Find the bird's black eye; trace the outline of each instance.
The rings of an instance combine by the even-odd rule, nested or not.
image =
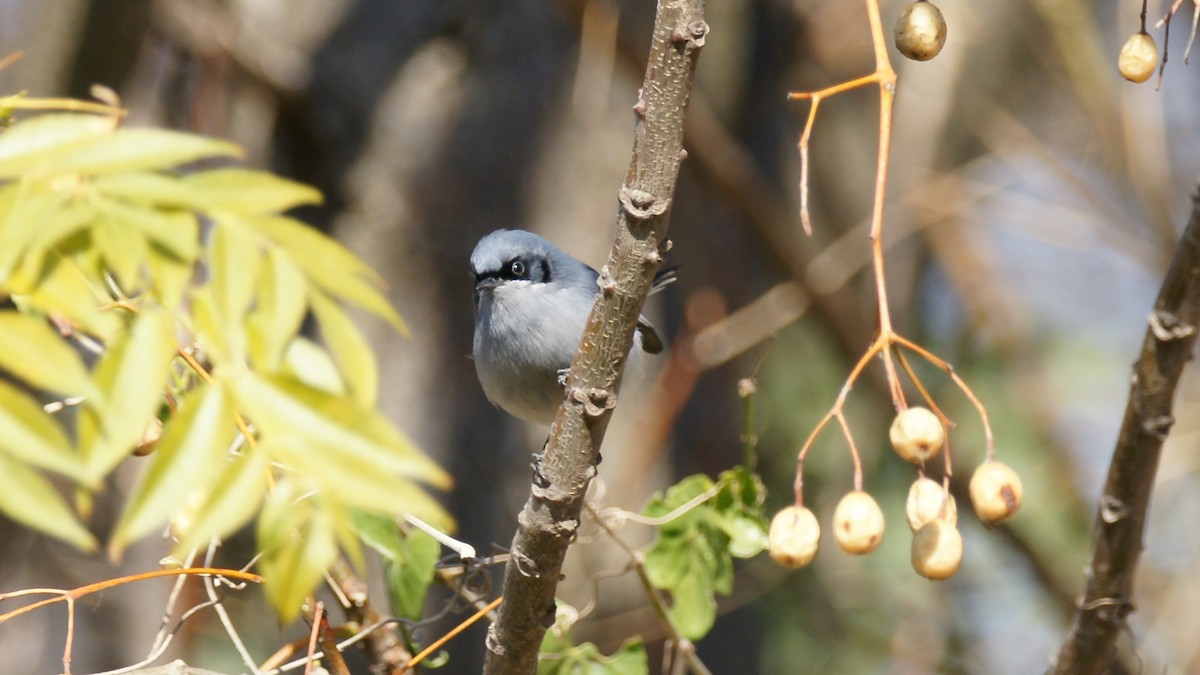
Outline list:
[[[528,278],[528,269],[526,263],[519,259],[514,259],[507,264],[505,277],[512,279],[524,279]]]

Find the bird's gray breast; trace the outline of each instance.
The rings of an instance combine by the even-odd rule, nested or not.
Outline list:
[[[477,373],[487,398],[514,416],[530,421],[550,423],[562,399],[563,393],[558,373],[569,366],[579,343],[595,291],[558,287],[551,284],[522,283],[503,285],[481,295],[477,309],[473,352]]]

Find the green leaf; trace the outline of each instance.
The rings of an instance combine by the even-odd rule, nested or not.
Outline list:
[[[405,545],[403,533],[399,525],[393,517],[376,513],[354,510],[351,513],[351,522],[356,534],[362,542],[389,561],[397,560],[403,557],[402,551]]]
[[[379,290],[380,282],[378,277],[367,265],[330,237],[291,218],[279,216],[271,217],[245,218],[244,223],[259,230],[289,254],[298,267],[322,290],[388,321],[401,334],[408,335],[408,329],[395,310]]]
[[[254,215],[281,212],[301,205],[318,204],[322,199],[319,191],[309,186],[282,178],[266,172],[232,168],[198,172],[184,177],[181,181],[195,193],[203,196],[206,211],[228,211],[234,213]]]
[[[717,606],[712,590],[700,584],[683,584],[672,589],[672,604],[669,613],[673,623],[682,635],[692,640],[698,640],[708,634],[715,622]]]
[[[685,478],[675,485],[670,487],[663,496],[654,495],[643,511],[648,517],[661,518],[673,512],[714,487],[712,480],[703,474],[696,474]],[[687,511],[661,526],[662,531],[684,531],[695,527],[697,519],[707,517],[703,503]]]
[[[322,293],[314,291],[311,296],[311,307],[320,325],[322,335],[339,368],[340,373],[352,396],[364,407],[374,407],[377,401],[379,371],[372,348],[350,317],[333,301]]]
[[[393,613],[412,620],[417,620],[422,617],[427,593],[434,578],[435,568],[440,552],[440,544],[429,535],[419,530],[412,530],[405,539],[406,545],[403,558],[385,565],[385,572]]]
[[[86,551],[94,550],[97,544],[95,539],[74,515],[61,496],[45,478],[22,463],[0,453],[0,510],[15,521],[53,536]]]
[[[77,113],[40,115],[14,124],[0,135],[0,178],[11,178],[21,173],[47,164],[100,137],[111,133],[116,123],[113,118]]]
[[[168,168],[207,157],[240,157],[243,153],[239,146],[230,142],[176,131],[148,128],[120,129],[92,140],[85,145],[53,161],[52,171],[59,173],[79,173],[95,175]]]
[[[238,529],[254,516],[267,493],[270,468],[268,452],[260,445],[244,448],[243,453],[229,457],[221,473],[213,483],[212,491],[201,507],[175,547],[175,554],[181,555],[210,541],[213,537],[222,538]]]
[[[768,548],[769,543],[766,528],[760,519],[749,516],[735,515],[725,518],[724,532],[730,537],[729,551],[732,556],[744,559],[752,558]]]
[[[280,370],[288,346],[299,331],[308,307],[306,280],[298,268],[284,255],[275,249],[268,251],[259,277],[257,302],[247,322],[250,354],[256,369],[262,372],[272,372]]]
[[[85,453],[90,477],[97,479],[105,475],[128,454],[141,439],[147,426],[160,408],[168,382],[174,351],[171,318],[164,312],[148,308],[141,311],[126,335],[114,340],[94,369],[95,380],[104,395],[102,401],[85,403],[86,415],[81,419],[80,441]]]
[[[627,639],[612,656],[604,656],[593,643],[573,644],[570,621],[576,611],[559,603],[555,624],[545,633],[538,658],[537,675],[646,675],[649,671],[647,653],[640,637]]]
[[[60,473],[80,481],[84,475],[82,460],[73,452],[70,440],[57,421],[50,415],[29,395],[0,380],[0,451],[21,462]]]
[[[672,599],[670,617],[681,633],[691,639],[698,639],[711,630],[716,612],[715,593],[732,593],[733,575],[733,556],[750,557],[762,551],[766,544],[766,521],[761,509],[762,497],[761,481],[742,466],[722,473],[717,483],[702,475],[689,476],[667,490],[665,494],[653,496],[645,510],[646,515],[660,518],[690,504],[688,510],[660,526],[659,539],[645,552],[645,569],[653,586],[670,592]],[[707,494],[708,498],[696,504],[696,499]]]
[[[113,534],[109,550],[116,558],[128,544],[157,527],[193,492],[208,486],[223,466],[235,434],[233,418],[235,412],[231,399],[218,384],[210,384],[193,391],[180,402],[178,411],[165,426],[163,435],[146,471],[131,496]]]
[[[100,394],[78,354],[45,321],[13,311],[1,311],[0,316],[0,367],[6,370],[35,387],[64,395],[80,395],[99,398]]]
[[[337,550],[332,519],[326,510],[314,507],[309,499],[298,499],[300,492],[289,482],[282,482],[268,499],[258,525],[258,539],[264,550],[260,565],[267,596],[282,621],[286,623],[296,618],[305,599],[322,579],[325,571],[336,557]]]

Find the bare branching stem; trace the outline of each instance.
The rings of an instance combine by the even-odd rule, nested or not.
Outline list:
[[[1125,618],[1134,608],[1133,587],[1137,566],[1143,547],[1145,523],[1161,450],[1174,420],[1172,413],[1175,391],[1186,363],[1192,358],[1200,325],[1200,185],[1193,195],[1193,211],[1169,266],[1154,307],[1134,371],[1126,409],[1099,504],[1085,594],[1077,608],[1073,624],[1050,671],[1056,675],[1104,673],[1113,659],[1116,640],[1126,625]]]
[[[667,223],[683,156],[683,129],[697,58],[709,30],[704,18],[704,0],[664,0],[658,3],[647,70],[634,109],[637,118],[633,151],[625,181],[618,194],[620,205],[616,238],[607,264],[601,269],[599,293],[566,382],[567,395],[552,426],[550,439],[535,466],[530,497],[520,514],[504,582],[505,602],[501,605],[497,621],[488,629],[485,671],[488,675],[529,674],[536,672],[538,651],[545,632],[555,619],[555,593],[567,549],[579,526],[585,491],[596,472],[599,451],[616,398],[617,386],[633,337],[637,319],[668,245]]]
[[[863,482],[861,460],[844,412],[847,396],[868,363],[877,355],[882,359],[889,391],[896,411],[909,407],[896,364],[897,358],[924,399],[936,413],[946,428],[955,426],[937,405],[904,359],[899,347],[907,348],[943,371],[975,406],[980,416],[985,435],[988,461],[994,457],[993,436],[984,406],[948,363],[922,347],[898,334],[893,326],[887,292],[883,250],[883,220],[890,155],[893,113],[897,76],[890,62],[877,0],[865,0],[876,61],[876,69],[873,73],[814,92],[795,92],[788,95],[788,100],[812,100],[812,106],[798,145],[801,159],[801,219],[807,232],[811,233],[808,205],[808,147],[819,104],[825,98],[853,89],[873,84],[879,87],[880,99],[879,143],[869,239],[877,302],[878,334],[849,374],[833,406],[817,424],[799,451],[794,486],[796,505],[803,506],[803,463],[817,437],[830,422],[836,420],[841,428],[854,463],[854,488],[861,491]],[[951,466],[948,440],[945,449],[947,476]]]

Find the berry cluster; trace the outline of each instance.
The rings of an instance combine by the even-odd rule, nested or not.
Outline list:
[[[896,455],[918,466],[920,475],[910,488],[905,508],[908,523],[914,534],[912,545],[912,565],[919,574],[930,579],[946,579],[956,572],[962,560],[963,542],[957,528],[957,504],[945,485],[924,476],[924,464],[938,455],[947,444],[944,422],[924,406],[903,409],[896,417],[888,434]],[[832,522],[834,537],[840,548],[852,555],[872,552],[882,540],[885,528],[883,513],[875,500],[865,491],[857,489],[843,496],[834,512]],[[969,491],[973,507],[980,520],[989,525],[996,525],[1011,517],[1020,507],[1023,491],[1019,477],[1012,469],[1000,462],[990,459],[976,470],[971,479]],[[781,565],[792,568],[805,566],[813,560],[819,545],[820,525],[812,511],[798,503],[780,511],[772,521],[769,532],[770,554]]]

